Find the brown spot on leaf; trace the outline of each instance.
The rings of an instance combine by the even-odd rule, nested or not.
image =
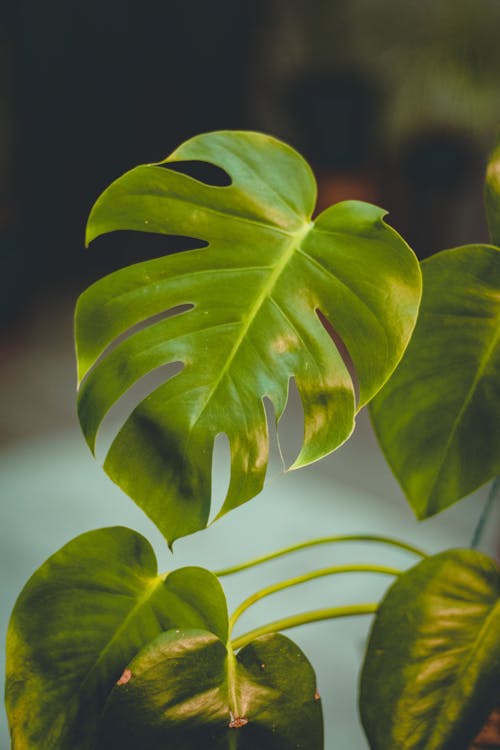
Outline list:
[[[482,729],[471,746],[470,750],[482,750],[488,748],[488,750],[500,750],[500,711],[497,709],[491,713]]]
[[[229,725],[228,723],[229,728],[239,728],[246,725],[248,723],[248,719],[244,717],[235,717],[230,711],[230,720]]]
[[[116,684],[119,686],[128,683],[132,676],[132,674],[131,670],[127,668],[123,672]]]
[[[316,701],[320,700],[321,696],[320,696],[319,692],[315,692],[314,696],[314,700]]]
[[[261,669],[265,669],[267,665],[265,664],[267,663],[261,663],[260,666]]]

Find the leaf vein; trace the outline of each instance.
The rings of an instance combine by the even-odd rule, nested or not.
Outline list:
[[[273,195],[277,197],[280,203],[285,206],[298,218],[302,221],[307,218],[298,212],[296,208],[282,195],[272,186],[270,182],[264,181],[259,173],[251,163],[243,158],[240,153],[231,149],[226,144],[225,148],[231,155],[236,157],[239,161],[247,167],[258,180],[260,184],[265,186],[266,189],[270,189]]]
[[[209,215],[214,215],[220,217],[224,220],[231,220],[252,226],[257,226],[261,230],[273,232],[288,235],[289,231],[269,222],[261,221],[257,219],[252,219],[242,214],[230,210],[223,211],[212,207],[202,202],[194,201],[191,195],[188,199],[170,194],[166,198],[165,193],[149,189],[147,193],[129,191],[128,195],[142,200],[148,198],[152,195],[156,195],[159,199],[182,204],[184,206],[187,204],[195,208],[201,209]],[[177,232],[165,231],[166,235],[172,234],[175,236]],[[207,241],[205,237],[195,237],[204,241]]]
[[[376,314],[371,308],[365,300],[361,298],[353,288],[336,273],[331,272],[321,263],[315,258],[299,247],[298,253],[302,255],[313,265],[326,276],[338,284],[352,295],[369,314],[370,316],[375,322],[377,326],[383,333],[386,340],[387,340],[387,334],[382,324]]]
[[[278,261],[260,293],[256,297],[254,303],[250,309],[248,314],[242,322],[241,330],[235,341],[224,366],[221,370],[212,387],[209,392],[205,401],[195,418],[194,423],[198,422],[226,374],[229,371],[233,361],[245,337],[258,315],[264,303],[270,296],[282,272],[298,248],[303,238],[310,230],[312,223],[302,225],[301,230],[290,236],[290,241],[289,246],[283,254],[282,258]]]

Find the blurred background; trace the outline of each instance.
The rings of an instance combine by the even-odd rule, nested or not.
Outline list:
[[[445,247],[488,240],[482,205],[482,173],[500,121],[500,1],[491,0],[254,0],[250,3],[233,0],[86,0],[17,0],[4,8],[0,31],[0,255],[4,281],[0,301],[0,606],[0,634],[2,638],[16,594],[34,568],[71,536],[102,524],[127,523],[153,538],[166,565],[172,564],[156,531],[104,476],[88,455],[75,419],[72,314],[75,298],[92,280],[126,263],[145,259],[183,247],[182,241],[123,233],[99,240],[88,250],[83,249],[84,225],[92,203],[111,180],[138,163],[159,161],[190,135],[219,128],[257,129],[279,136],[300,150],[313,166],[319,181],[319,208],[342,199],[357,198],[377,203],[389,210],[389,220],[423,258]],[[272,483],[262,497],[202,535],[179,543],[174,564],[198,562],[215,568],[315,534],[383,530],[417,541],[430,550],[468,543],[484,491],[434,520],[417,525],[377,448],[364,414],[354,440],[316,468]],[[295,636],[323,675],[328,749],[366,748],[355,712],[356,669],[367,628],[367,623],[316,627]],[[283,437],[294,451],[301,439],[300,404],[293,404]],[[324,585],[310,606],[327,606],[332,584]],[[309,563],[326,564],[338,558],[324,551]],[[6,724],[0,715],[0,746],[8,746]],[[496,551],[494,529],[484,545]],[[350,597],[353,589],[345,587],[334,595]],[[241,583],[228,596],[241,599]],[[228,462],[220,453],[220,475]],[[273,616],[283,614],[280,601]]]

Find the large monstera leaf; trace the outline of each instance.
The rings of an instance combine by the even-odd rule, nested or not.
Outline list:
[[[205,569],[194,567],[184,568],[158,576],[154,554],[148,542],[138,534],[121,526],[86,533],[72,541],[46,561],[26,584],[15,606],[8,629],[7,646],[6,705],[12,740],[12,750],[94,750],[98,721],[108,694],[130,660],[150,641],[171,628],[204,628],[225,641],[228,627],[225,597],[216,577]]]
[[[261,636],[243,648],[236,656],[213,634],[198,630],[189,630],[182,632],[170,631],[160,636],[137,655],[111,693],[104,711],[96,750],[162,750],[169,748],[180,750],[323,750],[323,727],[321,706],[313,670],[305,656],[293,642],[279,634]]]
[[[268,460],[268,434],[263,398],[270,398],[278,419],[285,408],[290,378],[294,377],[304,405],[304,443],[292,469],[317,460],[339,446],[352,432],[356,408],[353,378],[328,329],[343,342],[354,365],[359,386],[358,408],[370,400],[395,369],[414,327],[420,295],[420,272],[414,255],[398,234],[383,222],[383,210],[354,200],[334,205],[312,220],[317,188],[309,166],[294,150],[269,136],[243,132],[219,132],[199,136],[185,143],[161,164],[139,166],[118,179],[100,196],[89,217],[87,241],[114,230],[134,230],[188,236],[207,242],[205,247],[138,264],[109,275],[89,288],[79,299],[76,314],[76,338],[80,381],[79,416],[88,444],[93,448],[98,428],[111,406],[142,376],[166,363],[181,362],[184,369],[157,389],[134,410],[111,445],[103,468],[125,490],[158,526],[170,542],[206,526],[211,502],[211,466],[214,437],[221,432],[228,436],[231,452],[231,478],[220,516],[251,498],[262,489]],[[207,161],[228,173],[232,184],[225,187],[210,186],[168,167],[177,161]],[[192,308],[158,321],[147,319],[182,305]],[[140,330],[129,331],[141,321],[150,323]],[[117,343],[124,331],[132,335]]]
[[[373,625],[361,678],[360,699],[361,718],[372,750],[467,750],[500,700],[500,573],[492,559],[473,550],[450,550],[427,559],[399,577],[385,596]]]
[[[419,318],[413,337],[396,372],[370,405],[373,423],[381,446],[412,507],[419,518],[425,518],[441,511],[500,473],[500,291],[500,249],[494,246],[480,245],[463,247],[438,253],[422,263],[423,279],[423,295]]]

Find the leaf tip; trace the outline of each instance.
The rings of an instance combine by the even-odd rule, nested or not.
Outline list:
[[[95,230],[93,220],[94,208],[92,208],[91,212],[87,221],[84,238],[84,249],[88,249],[92,241],[98,236],[99,232]]]

